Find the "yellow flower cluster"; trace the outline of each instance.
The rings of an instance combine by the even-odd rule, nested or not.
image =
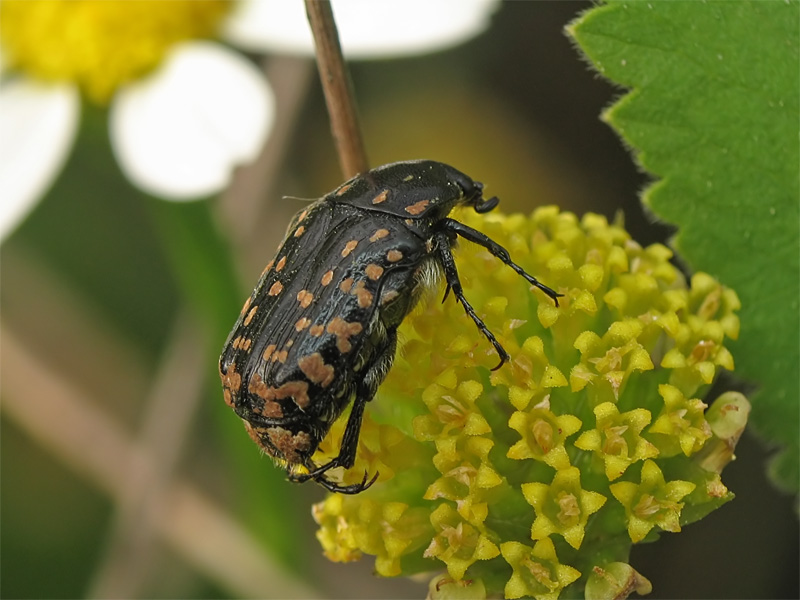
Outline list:
[[[234,3],[223,0],[172,0],[168,2],[161,0],[3,0],[1,4],[0,39],[7,66],[26,72],[38,80],[77,83],[93,101],[106,102],[118,87],[148,72],[158,64],[168,48],[179,41],[212,36]]]
[[[493,373],[497,354],[454,302],[425,299],[400,328],[400,347],[395,365],[366,414],[355,467],[339,475],[346,484],[360,482],[364,472],[381,473],[374,487],[356,496],[332,495],[313,509],[326,556],[342,562],[374,554],[378,574],[392,576],[445,568],[448,575],[434,586],[489,594],[555,600],[567,586],[598,590],[601,597],[624,597],[626,589],[646,593],[649,583],[626,564],[631,544],[697,520],[732,497],[719,478],[747,419],[748,403],[741,395],[725,395],[709,410],[699,398],[720,368],[733,369],[733,361],[723,342],[738,335],[737,296],[704,274],[694,275],[689,289],[665,246],[640,247],[622,228],[597,215],[577,216],[546,206],[527,216],[461,212],[457,218],[500,242],[524,269],[565,295],[557,308],[484,249],[465,242],[456,254],[466,296],[513,359]],[[322,446],[316,458],[321,464],[337,454],[345,415]]]

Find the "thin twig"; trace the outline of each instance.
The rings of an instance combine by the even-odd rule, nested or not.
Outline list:
[[[305,5],[315,43],[318,68],[327,106],[331,121],[331,129],[336,145],[341,168],[346,179],[369,170],[363,138],[358,120],[356,105],[351,78],[342,54],[337,30],[329,0],[306,0]]]

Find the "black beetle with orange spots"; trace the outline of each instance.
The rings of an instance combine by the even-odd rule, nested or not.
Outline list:
[[[500,356],[499,369],[510,357],[476,313],[463,293],[452,252],[458,236],[482,246],[557,303],[559,294],[537,280],[512,261],[506,250],[483,234],[447,216],[458,205],[468,205],[481,214],[495,208],[498,198],[483,198],[483,186],[452,167],[432,160],[391,163],[355,177],[293,217],[282,245],[247,300],[223,350],[219,365],[226,401],[244,421],[249,434],[260,447],[288,470],[290,479],[300,482],[312,479],[333,492],[355,494],[369,487],[378,476],[345,487],[325,475],[335,467],[350,468],[354,464],[363,413],[394,361],[398,327],[417,302],[424,290],[434,285],[442,273],[447,284],[445,299],[450,290]],[[353,405],[337,457],[319,466],[310,459],[332,425],[352,400]]]

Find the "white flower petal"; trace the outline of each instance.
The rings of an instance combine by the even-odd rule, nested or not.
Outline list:
[[[239,55],[220,45],[208,42],[191,42],[176,46],[160,69],[151,76],[120,90],[112,103],[110,121],[112,146],[119,162],[128,177],[143,190],[166,199],[189,200],[216,193],[226,187],[236,166],[253,160],[261,149],[274,121],[274,96],[267,82],[256,68]]]
[[[428,53],[457,45],[475,36],[487,28],[491,14],[499,5],[498,0],[333,0],[333,9],[344,54],[349,58],[381,58]],[[228,39],[242,47],[258,51],[270,51],[305,54],[313,54],[314,49],[303,0],[245,0],[239,4],[237,9],[225,24],[224,32]]]
[[[80,100],[78,90],[68,85],[43,85],[24,78],[16,78],[0,85],[0,239],[4,239],[22,221],[53,182],[65,163],[75,137],[80,115]]]

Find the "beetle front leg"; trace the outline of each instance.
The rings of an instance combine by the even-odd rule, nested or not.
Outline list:
[[[474,322],[483,335],[488,339],[500,356],[500,363],[492,371],[498,369],[511,358],[502,346],[475,311],[464,295],[453,256],[450,247],[450,240],[445,230],[433,234],[448,288],[448,292],[451,288],[457,301],[461,303],[467,314]]]
[[[542,291],[554,301],[557,308],[559,306],[558,298],[563,296],[563,294],[558,293],[549,287],[541,283],[534,277],[530,275],[521,267],[512,261],[507,250],[484,234],[451,218],[444,218],[441,225],[445,230],[451,232],[485,248],[493,255],[500,259],[503,263],[507,265],[533,285]]]

